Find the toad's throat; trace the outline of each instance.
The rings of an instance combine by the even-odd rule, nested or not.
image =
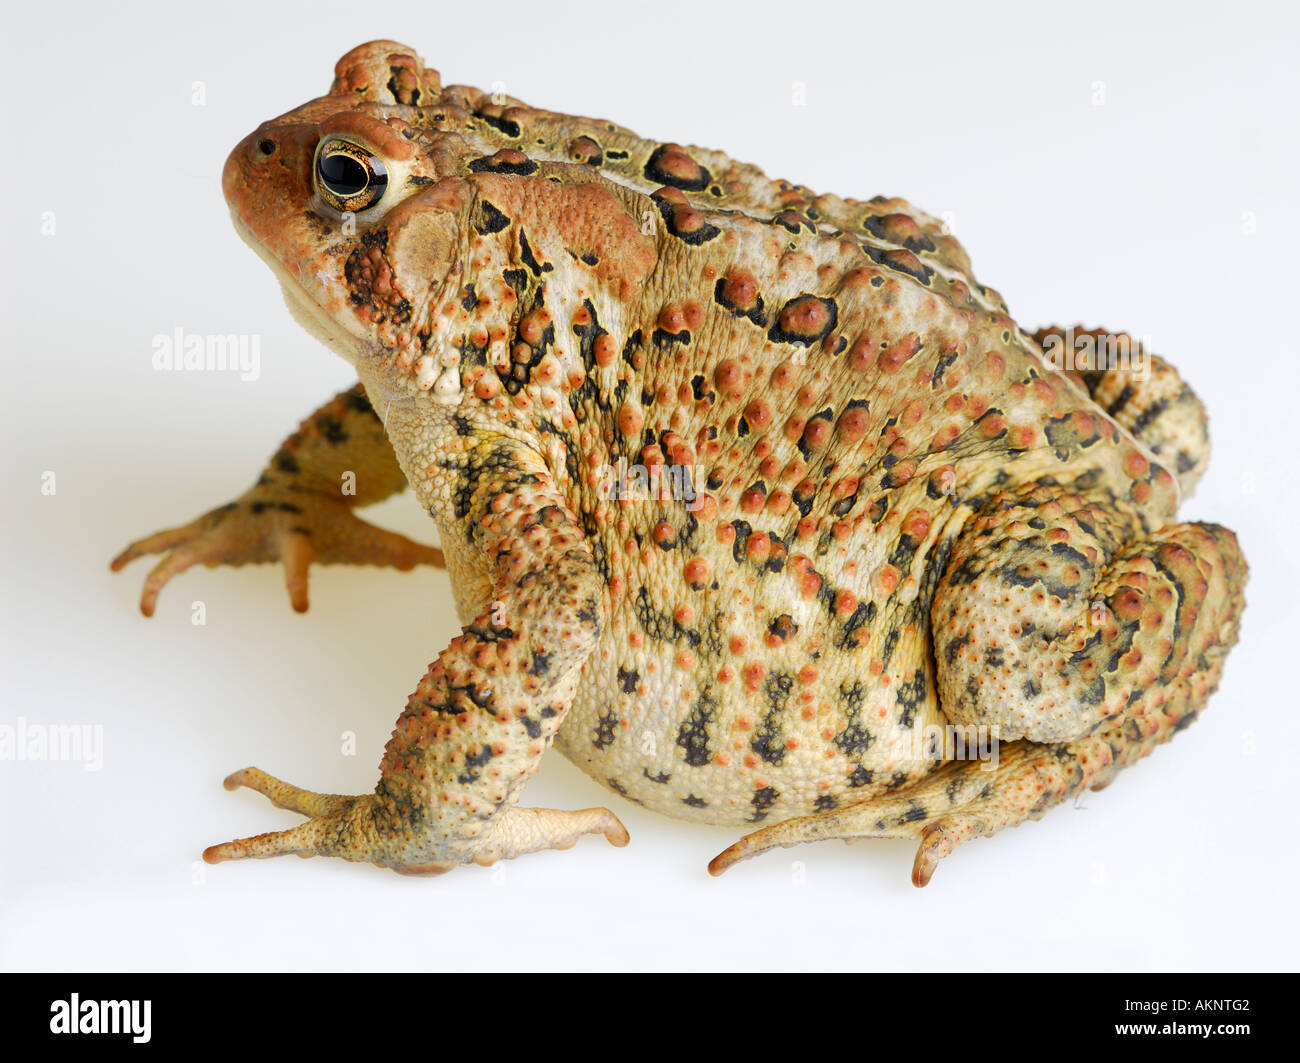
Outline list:
[[[340,326],[337,321],[306,289],[298,278],[258,240],[233,208],[231,216],[233,224],[240,237],[270,268],[280,283],[286,306],[294,320],[305,330],[329,349],[354,365],[359,362],[361,342]]]

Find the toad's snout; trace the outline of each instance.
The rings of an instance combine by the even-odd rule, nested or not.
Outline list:
[[[277,125],[268,122],[243,139],[227,157],[222,174],[223,193],[232,211],[254,240],[269,247],[287,230],[286,221],[312,197],[311,166],[318,133],[314,124]]]

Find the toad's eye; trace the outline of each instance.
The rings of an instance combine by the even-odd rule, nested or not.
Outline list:
[[[373,206],[382,198],[388,184],[388,171],[383,161],[367,149],[349,140],[333,138],[322,141],[316,152],[316,183],[322,199],[331,207],[341,212],[361,212]]]

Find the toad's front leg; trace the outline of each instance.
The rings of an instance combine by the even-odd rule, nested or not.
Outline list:
[[[333,856],[378,864],[406,873],[440,872],[471,861],[484,864],[547,848],[566,848],[584,833],[601,833],[616,846],[626,844],[627,833],[614,814],[602,808],[570,812],[513,807],[528,777],[535,771],[572,703],[583,662],[594,647],[603,621],[602,582],[583,532],[543,469],[515,454],[497,464],[497,479],[476,497],[474,536],[494,565],[495,599],[433,663],[400,716],[381,763],[381,777],[373,794],[356,797],[317,794],[293,787],[252,768],[228,777],[227,788],[246,785],[268,796],[275,804],[312,817],[298,827],[210,847],[203,855],[208,862],[288,854]]]
[[[310,416],[283,442],[254,485],[236,500],[211,510],[187,524],[158,532],[132,543],[111,562],[112,571],[119,571],[138,557],[160,553],[165,555],[145,580],[139,605],[145,616],[153,616],[160,591],[173,578],[198,563],[232,565],[281,561],[293,609],[303,613],[308,608],[308,574],[311,563],[387,565],[406,571],[421,563],[444,568],[443,552],[359,519],[353,510],[379,502],[405,488],[407,482],[384,431],[382,420],[360,384],[336,396]]]

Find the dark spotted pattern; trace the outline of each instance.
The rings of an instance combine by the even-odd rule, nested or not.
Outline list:
[[[491,155],[472,160],[469,164],[470,171],[474,173],[490,173],[520,176],[528,176],[537,172],[538,164],[517,149],[503,149]]]
[[[654,193],[652,197],[658,208],[668,232],[678,239],[691,246],[699,246],[721,235],[721,229],[707,221],[702,213],[691,206],[684,196],[674,188],[664,188]]]
[[[664,144],[657,148],[650,156],[645,165],[644,174],[647,180],[685,191],[701,191],[706,188],[712,179],[708,170],[696,162],[683,148],[675,144]]]
[[[834,300],[805,293],[793,299],[782,306],[769,333],[769,338],[774,342],[810,346],[824,338],[835,328],[838,321],[838,306]]]

